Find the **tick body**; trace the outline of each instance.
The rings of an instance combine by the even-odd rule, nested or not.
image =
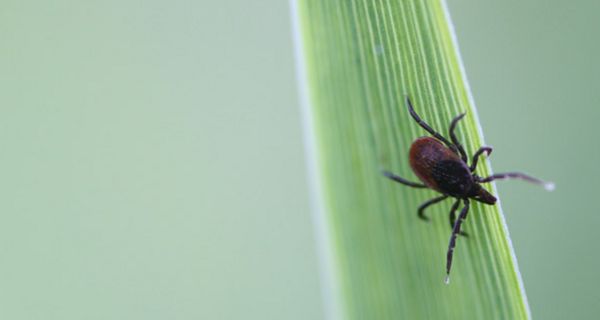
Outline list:
[[[478,184],[466,163],[461,160],[453,151],[435,138],[427,137],[423,137],[416,139],[411,146],[409,153],[409,159],[410,165],[413,171],[422,182],[429,188],[451,197],[460,198],[477,198],[482,202],[492,205],[496,203],[496,198],[484,189]]]
[[[452,231],[448,247],[446,267],[446,283],[448,283],[457,236],[467,234],[461,231],[461,226],[468,213],[470,205],[470,199],[490,205],[494,205],[497,199],[482,187],[481,183],[486,183],[499,179],[506,179],[513,178],[520,179],[545,186],[547,190],[553,190],[553,184],[545,182],[522,173],[514,172],[497,174],[484,178],[475,174],[479,157],[485,152],[488,156],[492,151],[491,147],[481,147],[473,156],[468,166],[466,152],[456,137],[454,131],[458,123],[465,115],[464,113],[454,118],[451,123],[449,129],[450,141],[433,129],[417,115],[409,98],[406,96],[406,103],[410,114],[417,124],[427,131],[433,137],[420,137],[412,143],[409,153],[409,162],[412,170],[422,183],[415,183],[387,171],[382,172],[386,177],[405,185],[416,188],[428,188],[438,192],[442,195],[424,202],[417,210],[419,217],[424,220],[429,220],[425,215],[425,208],[449,198],[456,199],[450,210],[449,220]],[[456,211],[462,202],[464,206],[456,219]]]

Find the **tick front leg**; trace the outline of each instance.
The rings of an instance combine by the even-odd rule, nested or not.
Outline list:
[[[469,211],[470,203],[468,199],[464,199],[464,206],[462,210],[454,224],[452,234],[449,243],[447,254],[447,265],[446,267],[447,271],[447,275],[445,281],[447,285],[449,282],[449,276],[452,264],[453,256],[454,251],[457,237],[461,230],[461,226]]]
[[[475,171],[477,166],[479,157],[485,152],[488,157],[492,152],[493,151],[492,147],[484,146],[483,146],[473,155],[471,163],[472,163],[470,167],[470,171],[473,172]]]
[[[449,218],[449,222],[451,229],[453,229],[456,219],[456,210],[457,210],[460,203],[461,199],[457,199],[451,208]],[[466,232],[462,231],[459,234],[466,237],[469,235]]]
[[[512,179],[520,179],[525,181],[543,186],[546,190],[550,191],[554,190],[555,186],[553,182],[546,182],[536,178],[523,173],[517,172],[510,172],[508,173],[503,173],[495,174],[485,178],[480,178],[476,181],[480,183],[485,183],[490,182],[495,180]]]
[[[423,184],[412,182],[394,174],[390,172],[386,171],[382,171],[382,174],[388,178],[399,183],[412,187],[417,188],[427,188],[427,186]]]
[[[428,221],[429,219],[424,215],[424,211],[426,208],[447,198],[449,196],[443,195],[429,200],[419,206],[418,210],[418,214],[419,218],[424,219],[422,220]]]

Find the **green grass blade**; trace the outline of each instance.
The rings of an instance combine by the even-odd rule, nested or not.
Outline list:
[[[451,118],[466,110],[467,116],[459,125],[459,137],[471,155],[482,144],[483,139],[457,50],[445,4],[439,1],[399,0],[346,1],[298,0],[292,3],[299,55],[299,70],[303,91],[309,148],[316,189],[317,225],[325,263],[325,284],[331,318],[357,319],[529,319],[528,306],[499,204],[492,207],[475,203],[464,226],[471,238],[458,240],[450,285],[444,285],[446,251],[450,234],[447,216],[451,200],[427,210],[432,222],[426,223],[416,217],[416,207],[436,194],[431,191],[408,188],[385,179],[380,173],[381,167],[416,181],[408,166],[407,152],[412,141],[426,133],[410,119],[404,103],[404,94],[410,94],[418,114],[445,135]],[[478,170],[479,175],[489,174],[489,163],[483,161]]]

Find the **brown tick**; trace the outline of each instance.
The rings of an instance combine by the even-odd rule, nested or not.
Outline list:
[[[452,231],[448,246],[446,268],[447,275],[445,282],[448,283],[457,236],[462,235],[466,237],[466,233],[461,232],[461,225],[466,218],[470,207],[470,199],[490,205],[494,205],[497,199],[480,185],[494,180],[515,178],[542,185],[549,191],[554,189],[554,184],[546,182],[519,172],[500,173],[483,178],[475,174],[479,157],[484,153],[489,156],[492,151],[491,147],[483,146],[473,155],[470,167],[467,163],[467,154],[455,135],[454,131],[459,121],[464,117],[465,113],[460,114],[451,121],[449,129],[450,142],[433,129],[417,115],[408,96],[406,100],[409,112],[415,122],[434,137],[420,137],[412,143],[409,153],[409,162],[412,170],[423,183],[415,183],[387,171],[382,172],[386,177],[405,185],[416,188],[430,188],[442,194],[419,205],[418,211],[418,217],[424,220],[428,220],[424,213],[427,207],[451,197],[456,199],[450,210],[449,220]],[[456,220],[456,212],[461,202],[465,203]]]

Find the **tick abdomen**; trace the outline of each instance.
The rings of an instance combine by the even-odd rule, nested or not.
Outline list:
[[[474,183],[470,170],[464,162],[450,149],[444,145],[437,139],[429,137],[421,137],[414,141],[410,148],[409,159],[412,170],[423,183],[436,191],[456,197],[467,197]]]

